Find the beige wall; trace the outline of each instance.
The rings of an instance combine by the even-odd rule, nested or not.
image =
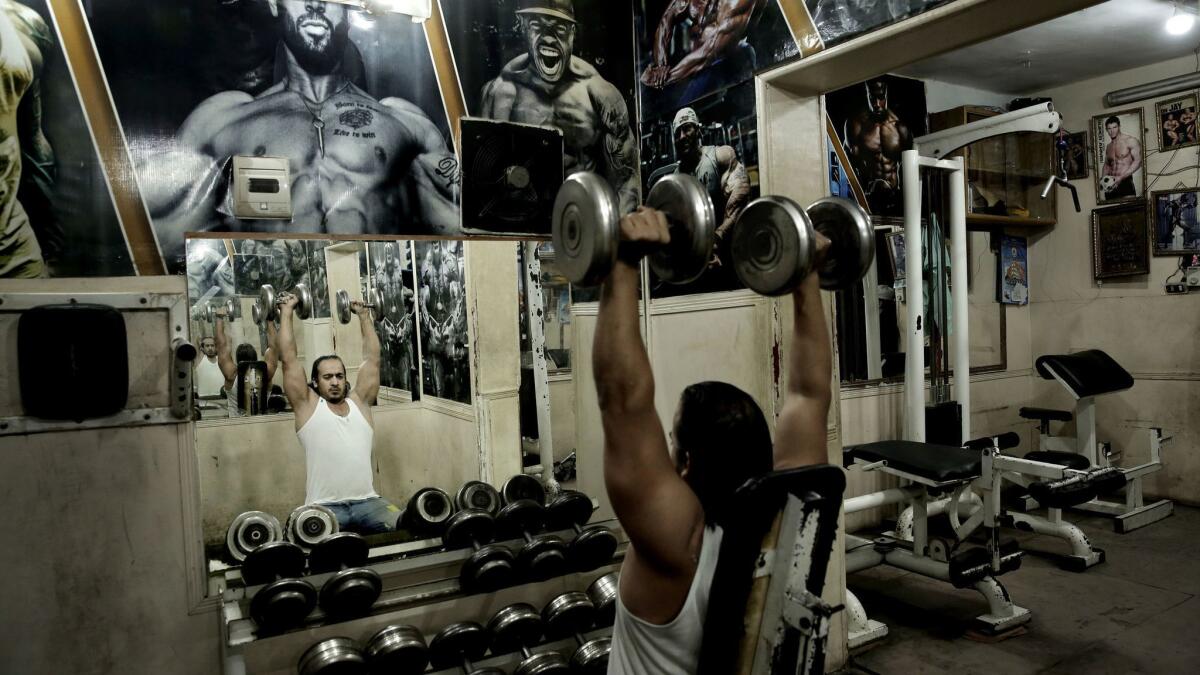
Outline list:
[[[1200,296],[1166,296],[1162,283],[1178,264],[1178,257],[1151,257],[1150,275],[1106,282],[1101,286],[1093,280],[1091,266],[1090,216],[1095,204],[1095,156],[1089,178],[1075,181],[1084,213],[1078,214],[1060,198],[1057,227],[1035,238],[1029,252],[1034,354],[1063,353],[1091,348],[1103,349],[1135,376],[1136,383],[1132,391],[1097,398],[1099,437],[1125,453],[1122,462],[1129,466],[1146,458],[1148,450],[1146,427],[1163,426],[1176,438],[1164,448],[1164,470],[1149,480],[1145,491],[1195,504],[1200,502],[1200,342]],[[1039,93],[1053,98],[1056,109],[1064,115],[1064,126],[1073,132],[1087,129],[1093,115],[1141,106],[1148,129],[1145,140],[1148,191],[1200,186],[1200,164],[1195,147],[1166,153],[1158,153],[1154,102],[1173,97],[1164,96],[1116,108],[1103,108],[1102,99],[1105,92],[1195,71],[1195,58],[1189,57],[1116,73]],[[1034,405],[1071,408],[1074,402],[1060,385],[1038,379],[1033,387]]]

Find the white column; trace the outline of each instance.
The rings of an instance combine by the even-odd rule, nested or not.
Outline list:
[[[907,150],[902,153],[901,178],[904,200],[906,277],[907,299],[907,342],[905,384],[905,435],[908,440],[921,442],[925,441],[924,350],[924,290],[922,280],[921,221],[921,182],[919,166],[919,154],[917,150]]]
[[[954,353],[953,374],[955,400],[961,405],[962,419],[960,443],[971,439],[970,419],[971,411],[970,389],[969,314],[968,271],[966,215],[966,181],[963,157],[957,157],[950,160],[957,166],[949,175],[949,213],[951,237],[951,277],[953,312],[952,324]]]

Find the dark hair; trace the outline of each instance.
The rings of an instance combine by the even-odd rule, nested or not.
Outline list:
[[[708,381],[690,385],[681,395],[677,426],[675,430],[677,470],[689,466],[687,480],[701,502],[707,525],[717,524],[724,516],[734,492],[748,480],[769,473],[773,467],[773,447],[768,425],[761,409],[749,394],[728,383]]]
[[[236,349],[235,356],[238,363],[250,361],[257,361],[258,357],[256,349],[250,343],[241,343]]]
[[[1106,128],[1110,124],[1116,124],[1120,127],[1120,119],[1116,116],[1110,116],[1105,120],[1104,125]]]
[[[310,379],[310,386],[315,389],[318,376],[319,365],[324,361],[336,359],[342,366],[343,373],[346,374],[346,370],[344,362],[339,356],[335,354],[320,356],[313,362]],[[347,392],[349,391],[349,387],[347,387]]]

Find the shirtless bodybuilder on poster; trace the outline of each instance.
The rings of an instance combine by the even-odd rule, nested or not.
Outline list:
[[[1104,199],[1109,200],[1138,196],[1132,175],[1142,168],[1142,150],[1141,143],[1137,138],[1121,132],[1120,121],[1116,116],[1111,116],[1105,120],[1105,130],[1110,140],[1105,150],[1105,158],[1101,176],[1112,176],[1114,186],[1104,192]]]
[[[648,65],[641,78],[642,83],[652,88],[662,88],[690,77],[733,51],[746,34],[767,3],[766,0],[672,0],[661,16],[652,43],[652,63]],[[688,28],[694,48],[674,64],[668,63],[668,50],[676,27],[686,21],[691,23]]]
[[[868,203],[873,213],[882,213],[898,203],[899,165],[902,151],[912,146],[912,136],[907,127],[889,107],[887,83],[880,80],[872,80],[865,84],[869,107],[846,121],[843,137],[848,156],[867,196]]]
[[[281,24],[285,73],[282,80],[256,97],[241,91],[222,92],[201,103],[181,126],[173,146],[140,168],[143,194],[156,222],[160,244],[169,262],[182,252],[184,232],[209,230],[221,224],[234,231],[325,232],[340,234],[409,233],[451,235],[459,231],[455,202],[458,190],[458,162],[438,128],[418,106],[397,97],[378,100],[349,81],[341,70],[348,39],[351,7],[314,0],[252,0],[266,3]],[[286,156],[292,169],[293,220],[242,221],[223,211],[225,167],[231,155]]]

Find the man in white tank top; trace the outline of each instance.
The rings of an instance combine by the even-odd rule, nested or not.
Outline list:
[[[204,398],[215,398],[220,396],[226,380],[223,370],[219,364],[215,338],[210,336],[201,338],[200,345],[201,357],[197,359],[194,368],[194,379],[197,395]]]
[[[785,401],[776,424],[776,439],[773,448],[768,425],[757,403],[746,393],[724,382],[703,382],[686,388],[676,412],[669,448],[655,409],[653,376],[639,328],[639,261],[623,243],[619,260],[603,287],[594,341],[593,366],[605,435],[604,468],[607,494],[631,542],[621,569],[609,673],[636,675],[681,675],[697,672],[710,590],[722,537],[726,505],[738,487],[750,478],[778,470],[826,462],[826,424],[831,395],[832,354],[815,273],[806,278],[794,294],[795,319]],[[620,220],[621,240],[657,243],[670,241],[664,214],[644,207]],[[827,251],[829,241],[818,235],[818,256]]]
[[[374,427],[371,406],[379,392],[380,343],[368,309],[359,301],[351,302],[351,308],[358,315],[362,334],[364,358],[354,387],[348,382],[344,362],[336,355],[323,356],[315,360],[308,376],[298,359],[292,324],[297,298],[288,292],[279,295],[280,323],[278,339],[283,367],[285,392],[294,410],[297,435],[306,455],[306,504],[324,504],[336,514],[340,529],[365,534],[393,531],[400,514],[399,508],[380,498],[374,488],[372,457]]]
[[[240,363],[258,361],[257,350],[249,343],[240,343],[234,352],[228,332],[227,309],[222,305],[215,312],[215,351],[218,365],[223,377],[222,389],[227,400],[229,417],[239,417],[244,415],[245,411],[241,410],[237,394],[237,381]],[[266,324],[267,342],[268,346],[263,356],[266,367],[266,387],[273,380],[278,362],[277,334],[274,324],[268,320]]]

